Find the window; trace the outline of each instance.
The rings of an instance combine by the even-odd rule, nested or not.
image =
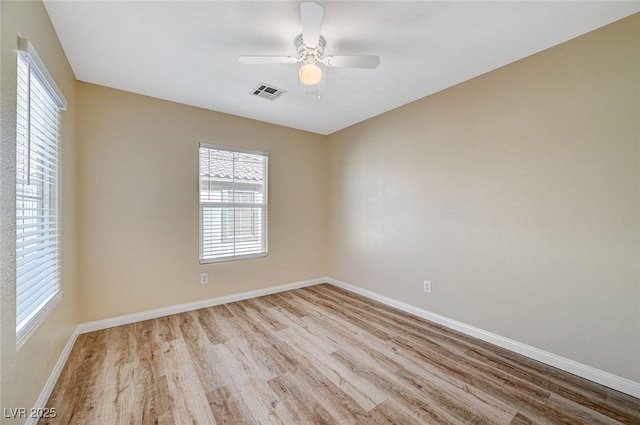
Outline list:
[[[228,209],[225,218],[228,221],[224,224],[225,234],[225,238],[256,238],[258,231],[257,222],[258,212],[251,208]],[[234,191],[236,203],[243,204],[254,204],[256,196],[254,192]],[[232,195],[227,195],[230,200]]]
[[[16,175],[16,339],[19,346],[61,297],[60,280],[60,164],[61,160],[60,145],[60,111],[66,109],[65,100],[27,40],[19,38],[19,47],[17,68]]]
[[[267,256],[267,172],[268,154],[266,153],[213,145],[201,144],[199,151],[200,263],[204,263],[262,256]]]

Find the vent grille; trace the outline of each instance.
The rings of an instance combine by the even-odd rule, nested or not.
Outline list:
[[[249,93],[255,96],[263,98],[274,101],[286,93],[286,90],[281,89],[264,83],[260,83]]]

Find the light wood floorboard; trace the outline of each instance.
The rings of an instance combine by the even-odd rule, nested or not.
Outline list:
[[[547,424],[640,424],[640,400],[341,289],[325,284],[165,317],[80,335],[46,406],[57,410],[57,418],[42,419],[39,424],[296,424],[493,424],[516,425]]]

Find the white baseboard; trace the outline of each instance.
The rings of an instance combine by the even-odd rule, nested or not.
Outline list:
[[[333,285],[358,294],[422,318],[426,319],[444,326],[525,356],[581,377],[635,397],[640,398],[640,383],[609,373],[539,349],[466,324],[429,311],[394,299],[338,280],[326,277],[326,281]]]
[[[45,408],[48,401],[62,371],[67,361],[73,347],[79,334],[77,326],[72,333],[58,359],[33,408],[37,411]],[[27,420],[26,425],[36,425],[39,420],[37,417],[31,417]]]
[[[640,398],[640,383],[577,362],[490,332],[397,300],[329,277],[324,277],[267,288],[162,308],[81,324],[76,328],[59,359],[37,402],[35,407],[44,407],[75,342],[76,338],[80,334],[155,318],[199,309],[315,285],[322,283],[329,283],[335,286],[363,296],[463,333],[584,378],[635,397]]]
[[[83,323],[78,326],[79,333],[81,334],[123,325],[170,315],[209,307],[282,292],[328,282],[328,278],[318,278],[309,280],[296,282],[267,288],[219,297],[188,303],[170,306],[101,320]]]

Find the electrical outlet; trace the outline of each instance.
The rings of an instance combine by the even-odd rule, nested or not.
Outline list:
[[[208,284],[209,280],[208,277],[208,273],[201,273],[200,278],[200,282],[202,285],[207,284]]]
[[[432,292],[432,288],[431,283],[432,282],[424,280],[424,292],[426,293],[430,293]]]

